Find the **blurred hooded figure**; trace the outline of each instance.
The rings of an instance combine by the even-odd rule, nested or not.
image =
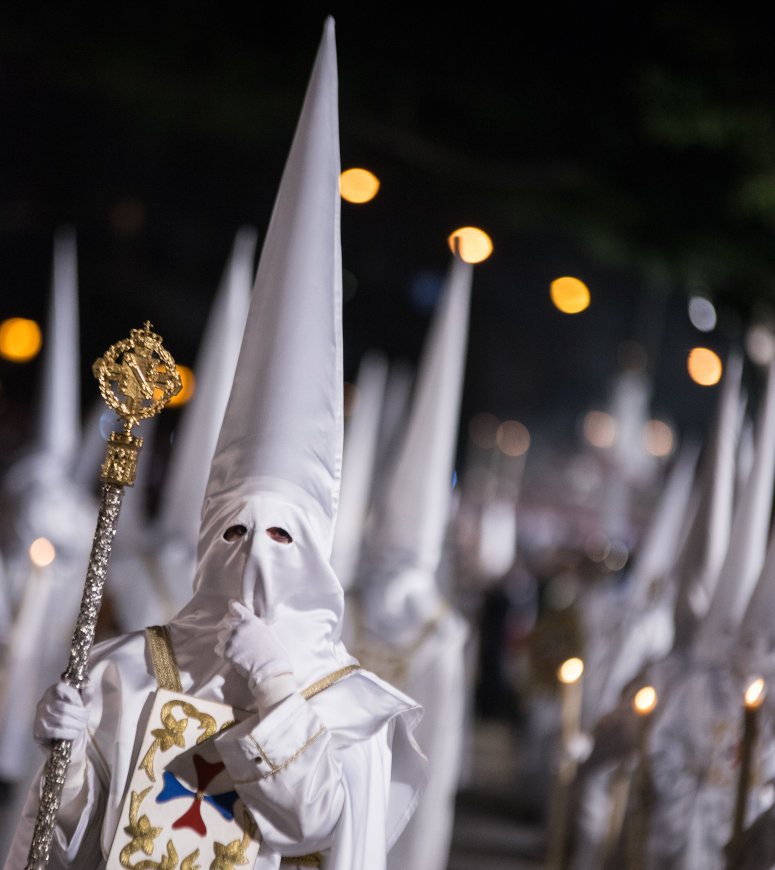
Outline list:
[[[25,453],[6,471],[0,495],[0,546],[4,556],[6,604],[11,620],[0,654],[0,782],[13,784],[3,801],[0,817],[0,855],[5,853],[41,757],[29,729],[39,695],[61,672],[67,657],[94,530],[96,502],[89,488],[80,485],[72,472],[81,437],[79,374],[78,284],[76,238],[73,229],[64,226],[55,233],[50,300],[44,340],[36,430]],[[31,559],[30,544],[43,537],[52,545],[53,562],[39,565]]]
[[[261,843],[255,869],[315,865],[352,870],[385,867],[385,855],[413,812],[426,776],[426,763],[410,735],[421,714],[415,702],[359,667],[340,640],[344,592],[329,563],[339,487],[342,430],[341,275],[338,178],[339,170],[334,24],[328,20],[264,245],[233,386],[212,464],[203,505],[193,599],[155,637],[162,640],[183,692],[202,701],[226,702],[249,715],[215,738],[214,745],[235,790],[255,822]],[[59,819],[51,867],[103,868],[112,843],[125,836],[119,812],[137,757],[143,724],[157,687],[155,644],[140,631],[95,646],[82,707],[60,683],[38,705],[37,735],[75,740]],[[6,868],[24,867],[36,801],[33,793]]]
[[[400,870],[443,870],[447,865],[454,815],[454,801],[462,769],[466,687],[465,647],[468,636],[467,622],[450,607],[441,577],[445,537],[451,514],[454,461],[466,351],[472,267],[457,255],[451,264],[418,369],[407,425],[373,514],[373,525],[364,547],[364,556],[359,578],[359,608],[348,611],[348,620],[357,619],[357,625],[349,626],[355,650],[364,663],[418,699],[426,712],[416,736],[422,750],[428,755],[430,770],[428,785],[415,815],[388,858],[388,866]]]

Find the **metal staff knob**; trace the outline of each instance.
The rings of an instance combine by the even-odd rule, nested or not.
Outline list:
[[[101,467],[102,495],[80,609],[72,639],[68,665],[62,676],[67,683],[80,690],[85,680],[88,657],[93,641],[111,549],[125,486],[133,486],[142,439],[130,432],[137,423],[160,412],[182,386],[173,357],[163,348],[161,337],[153,332],[149,321],[142,328],[130,330],[130,337],[112,345],[93,365],[92,370],[99,383],[101,393],[107,405],[112,408],[123,423],[124,431],[112,433],[107,445],[105,459]],[[72,747],[69,740],[55,740],[44,773],[44,780],[26,870],[46,870]]]

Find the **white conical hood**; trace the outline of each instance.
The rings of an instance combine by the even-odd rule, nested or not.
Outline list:
[[[67,227],[57,231],[54,241],[51,293],[47,323],[44,336],[43,368],[38,416],[37,449],[64,464],[70,464],[78,446],[80,431],[80,384],[76,241],[74,231]]]
[[[339,508],[331,560],[331,564],[344,589],[348,589],[354,579],[361,547],[364,525],[370,497],[381,411],[387,373],[387,361],[383,353],[371,352],[363,356],[360,364],[356,385],[356,404],[345,431],[342,479]]]
[[[615,636],[606,658],[599,697],[596,701],[598,711],[606,711],[614,707],[625,685],[647,664],[668,653],[673,641],[673,606],[675,594],[675,558],[687,529],[686,517],[690,512],[690,500],[699,451],[698,445],[691,443],[683,447],[671,470],[653,514],[650,526],[637,552],[629,580],[630,590],[624,615],[610,630]]]
[[[333,20],[328,19],[264,244],[233,384],[211,468],[202,511],[193,599],[168,623],[182,675],[189,672],[198,690],[206,691],[205,682],[222,680],[224,664],[212,655],[212,675],[202,674],[202,659],[213,647],[220,622],[231,601],[238,600],[272,625],[276,639],[286,648],[298,685],[305,685],[354,661],[340,641],[345,594],[329,563],[342,460],[341,257],[339,242],[339,170],[336,63]],[[235,689],[234,703],[241,705],[239,694],[248,690],[243,680]]]
[[[336,56],[333,19],[328,19],[263,248],[235,378],[208,481],[203,521],[210,507],[237,486],[254,481],[253,489],[294,491],[312,517],[322,543],[330,550],[338,500],[342,453],[341,276],[338,113]]]
[[[454,463],[466,353],[472,266],[455,256],[448,273],[440,302],[431,327],[420,363],[407,428],[385,492],[385,501],[379,512],[379,527],[377,534],[381,550],[400,552],[402,561],[432,573],[437,570],[449,515]]]
[[[211,309],[194,368],[195,394],[182,413],[163,490],[157,525],[164,541],[174,537],[195,548],[199,528],[202,505],[209,472],[234,377],[245,325],[255,273],[256,229],[244,226],[237,233],[227,265]]]
[[[368,630],[386,642],[400,645],[409,641],[420,628],[439,615],[444,600],[436,580],[451,509],[452,480],[466,349],[472,267],[455,256],[421,357],[407,428],[373,514],[370,535],[360,573],[364,620]]]
[[[414,367],[406,360],[390,361],[379,424],[373,477],[371,502],[372,506],[382,504],[397,451],[400,446],[400,440],[408,413],[409,403],[414,377]],[[370,530],[374,520],[373,510],[370,510],[367,520],[366,536],[371,537]]]
[[[707,656],[724,656],[738,629],[754,586],[763,567],[770,524],[775,476],[775,363],[771,363],[768,373],[766,390],[759,413],[753,464],[744,489],[740,496],[735,512],[728,551],[722,567],[716,589],[707,614],[698,629],[697,648],[699,654]]]
[[[738,354],[732,354],[727,362],[711,436],[701,463],[698,483],[700,491],[699,504],[676,567],[678,582],[675,603],[675,643],[681,647],[690,641],[698,623],[707,613],[729,545],[735,478],[735,453],[740,420],[742,360]]]

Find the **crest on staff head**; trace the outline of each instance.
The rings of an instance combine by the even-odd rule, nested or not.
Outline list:
[[[173,358],[163,346],[161,337],[152,331],[152,324],[147,320],[143,328],[130,330],[130,337],[114,344],[93,364],[92,371],[98,381],[103,398],[122,420],[127,435],[140,420],[155,416],[181,389],[182,383]]]
[[[163,346],[161,337],[152,331],[152,324],[147,320],[143,328],[130,330],[130,337],[114,344],[93,365],[92,370],[99,383],[100,391],[107,405],[114,410],[123,423],[124,432],[111,434],[100,477],[105,482],[121,486],[132,486],[135,478],[137,461],[142,439],[131,434],[131,430],[139,421],[154,416],[182,389],[182,383],[173,358]]]

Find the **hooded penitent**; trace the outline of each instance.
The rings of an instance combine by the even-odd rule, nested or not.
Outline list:
[[[343,591],[329,563],[339,494],[343,439],[339,161],[336,68],[333,34],[328,32],[316,62],[266,236],[231,391],[210,470],[202,511],[193,599],[183,611],[183,622],[198,626],[193,638],[214,631],[230,600],[238,599],[271,624],[288,651],[300,686],[353,661],[340,642]],[[269,528],[285,529],[293,543],[278,543],[265,533]],[[248,532],[236,542],[225,541],[225,530],[240,525]]]
[[[454,812],[454,798],[459,778],[463,751],[464,700],[467,693],[463,652],[468,629],[463,621],[448,605],[439,587],[438,573],[451,509],[452,482],[466,348],[472,266],[455,257],[448,273],[420,363],[407,425],[379,504],[375,506],[372,534],[361,572],[361,624],[353,628],[358,654],[376,670],[397,683],[425,706],[426,714],[415,735],[429,759],[431,773],[426,791],[411,822],[388,857],[388,867],[404,870],[441,870],[447,863]]]
[[[23,456],[10,467],[3,481],[2,527],[0,531],[4,555],[7,559],[13,593],[19,595],[27,574],[27,551],[32,540],[43,535],[54,543],[58,554],[66,560],[83,551],[88,555],[88,533],[86,546],[80,546],[85,515],[93,529],[93,515],[89,511],[92,506],[87,496],[73,485],[71,471],[80,443],[80,384],[76,240],[73,231],[64,227],[55,234],[50,302],[44,337],[40,386],[37,398],[36,429]]]
[[[180,691],[200,701],[226,704],[252,713],[213,740],[229,777],[262,834],[255,870],[277,870],[281,858],[322,850],[326,867],[337,870],[384,866],[385,855],[416,805],[426,768],[409,735],[420,714],[415,703],[356,665],[340,640],[343,591],[329,563],[338,496],[342,451],[341,278],[339,230],[337,79],[333,21],[328,19],[265,240],[232,388],[211,466],[202,510],[193,598],[167,625]],[[89,714],[86,774],[72,784],[79,793],[65,803],[65,817],[75,819],[75,831],[65,846],[70,867],[83,855],[107,854],[130,831],[121,820],[125,792],[135,769],[132,756],[158,684],[149,660],[156,646],[137,632],[95,647],[84,695]],[[283,670],[266,676],[297,684],[263,710],[251,683],[219,644],[223,620],[237,602],[245,625],[263,638],[244,647],[254,660],[283,648]],[[139,849],[134,832],[125,849]]]
[[[3,549],[14,620],[0,664],[0,780],[19,783],[17,794],[20,801],[40,759],[28,726],[41,692],[64,668],[87,565],[96,512],[95,503],[89,491],[76,485],[70,474],[79,443],[80,424],[77,275],[76,240],[72,230],[63,228],[55,234],[49,311],[44,330],[40,388],[37,398],[36,428],[28,451],[10,467],[3,482]],[[31,543],[42,536],[54,546],[55,560],[46,566],[34,567],[28,554]],[[0,853],[22,807],[5,805],[0,840]]]
[[[711,428],[693,485],[695,506],[687,511],[689,526],[679,550],[671,564],[663,564],[662,577],[655,577],[651,596],[646,594],[650,578],[644,576],[637,587],[640,611],[628,615],[627,622],[635,627],[662,613],[661,623],[672,622],[662,634],[662,644],[672,644],[670,650],[659,657],[654,650],[637,650],[640,668],[632,660],[633,647],[638,647],[635,628],[627,645],[616,653],[603,704],[589,712],[594,726],[595,745],[591,757],[582,769],[583,793],[578,815],[577,847],[573,870],[591,870],[601,865],[603,844],[610,833],[610,777],[614,765],[628,760],[635,748],[634,714],[631,707],[632,695],[643,685],[654,685],[661,700],[657,717],[672,687],[676,686],[687,669],[691,638],[716,586],[729,539],[736,464],[735,455],[741,412],[740,385],[743,361],[733,353],[728,361]],[[612,711],[611,703],[619,703]]]
[[[457,257],[452,262],[419,366],[406,429],[379,504],[375,506],[373,537],[367,545],[366,565],[361,575],[364,617],[368,630],[390,644],[398,646],[413,640],[418,630],[438,615],[443,599],[438,589],[437,574],[450,515],[452,483],[466,349],[472,266]]]
[[[707,452],[701,461],[699,483],[700,494],[698,507],[674,571],[677,587],[675,594],[675,648],[685,649],[691,642],[697,625],[706,614],[717,585],[730,540],[736,468],[737,437],[744,403],[741,396],[742,360],[738,354],[730,354],[721,387],[717,412]]]
[[[649,849],[655,860],[673,860],[680,854],[688,867],[723,868],[723,846],[730,834],[739,756],[734,749],[740,742],[740,702],[745,686],[736,686],[730,670],[731,651],[743,612],[763,566],[771,514],[775,465],[775,364],[770,365],[766,388],[759,410],[753,463],[745,486],[736,504],[729,547],[708,613],[699,625],[686,672],[670,688],[652,730],[649,743],[649,751],[656,787],[656,806]]]
[[[624,613],[610,626],[613,637],[605,667],[600,696],[595,699],[597,715],[608,711],[615,705],[624,686],[648,663],[668,653],[673,639],[673,612],[674,586],[670,582],[676,554],[686,531],[686,516],[689,511],[692,482],[697,462],[698,446],[690,443],[682,449],[666,479],[663,492],[655,508],[650,526],[636,554],[635,563],[628,579],[629,591]]]

